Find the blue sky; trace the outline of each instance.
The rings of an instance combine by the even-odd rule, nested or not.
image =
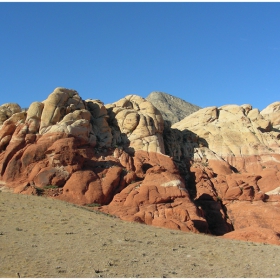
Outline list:
[[[1,88],[0,103],[15,102],[26,108],[34,101],[42,101],[58,86],[76,89],[83,99],[99,99],[106,104],[116,101],[129,94],[135,94],[145,97],[152,91],[162,91],[181,98],[189,102],[202,107],[248,103],[261,110],[271,103],[280,100],[280,3],[208,3],[143,3],[94,3],[1,3],[0,4],[0,82]]]

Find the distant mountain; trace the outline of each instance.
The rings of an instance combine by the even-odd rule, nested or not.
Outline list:
[[[153,104],[161,113],[165,121],[170,121],[171,125],[182,120],[183,119],[187,116],[201,109],[201,107],[194,105],[179,98],[163,92],[154,91],[149,94],[146,98],[146,100],[147,100]]]

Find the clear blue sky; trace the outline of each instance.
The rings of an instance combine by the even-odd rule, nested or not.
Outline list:
[[[202,107],[249,103],[254,107],[261,110],[271,103],[280,100],[280,3],[119,3],[1,3],[0,4],[0,103],[15,102],[26,108],[34,101],[42,101],[58,86],[76,89],[83,99],[92,98],[101,100],[106,104],[116,101],[128,94],[135,94],[145,97],[152,91],[162,91],[181,98],[189,102]]]

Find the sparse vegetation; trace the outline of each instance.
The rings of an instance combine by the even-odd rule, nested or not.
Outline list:
[[[91,204],[87,204],[84,206],[91,207],[97,207],[101,206],[101,204],[95,203],[89,203]]]
[[[248,260],[248,254],[253,260],[250,272],[244,276],[250,277],[270,275],[276,277],[279,270],[276,265],[267,267],[267,263],[275,264],[275,257],[278,253],[278,246],[248,243],[202,234],[187,233],[179,230],[164,229],[117,219],[109,219],[101,213],[89,212],[80,206],[76,207],[69,203],[48,199],[42,199],[30,196],[9,194],[5,193],[5,205],[1,206],[2,213],[5,223],[1,226],[0,233],[4,232],[1,246],[3,258],[0,275],[15,276],[19,270],[21,278],[42,276],[55,277],[61,276],[68,278],[74,275],[81,278],[102,276],[108,278],[113,277],[124,277],[129,278],[138,273],[141,278],[150,277],[159,278],[164,274],[168,278],[174,276],[172,272],[177,271],[177,278],[184,277],[187,269],[192,277],[196,278],[226,276],[242,276],[247,269],[235,263],[239,263],[234,258],[236,251],[240,252],[240,257]],[[19,209],[27,203],[28,207],[15,213],[12,207]],[[164,261],[158,263],[155,270],[155,256]],[[264,263],[262,258],[255,258],[261,255],[266,255],[268,260]],[[53,210],[52,215],[46,215],[50,211],[45,211],[50,205]],[[60,250],[51,250],[50,245],[50,236],[52,248],[60,248]],[[33,212],[32,205],[41,211]],[[18,254],[22,257],[11,263]],[[49,264],[45,266],[38,266],[39,262]],[[184,269],[180,264],[183,260],[186,264]],[[26,258],[30,261],[30,266],[26,266]],[[23,230],[17,232],[16,227]],[[207,250],[204,248],[207,243]],[[66,260],[63,256],[67,256]]]
[[[60,187],[53,185],[47,185],[49,186],[45,186],[44,189],[56,189]]]
[[[40,196],[44,194],[44,189],[43,188],[35,187],[36,193],[36,194]]]
[[[217,196],[216,199],[216,201],[218,201],[222,202],[222,198],[219,196]]]

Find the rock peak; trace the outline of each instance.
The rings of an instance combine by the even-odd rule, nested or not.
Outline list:
[[[192,104],[182,99],[166,93],[158,91],[153,91],[147,96],[146,100],[147,100],[153,104],[161,113],[164,120],[170,122],[171,125],[183,119],[187,116],[201,109],[201,107]]]

